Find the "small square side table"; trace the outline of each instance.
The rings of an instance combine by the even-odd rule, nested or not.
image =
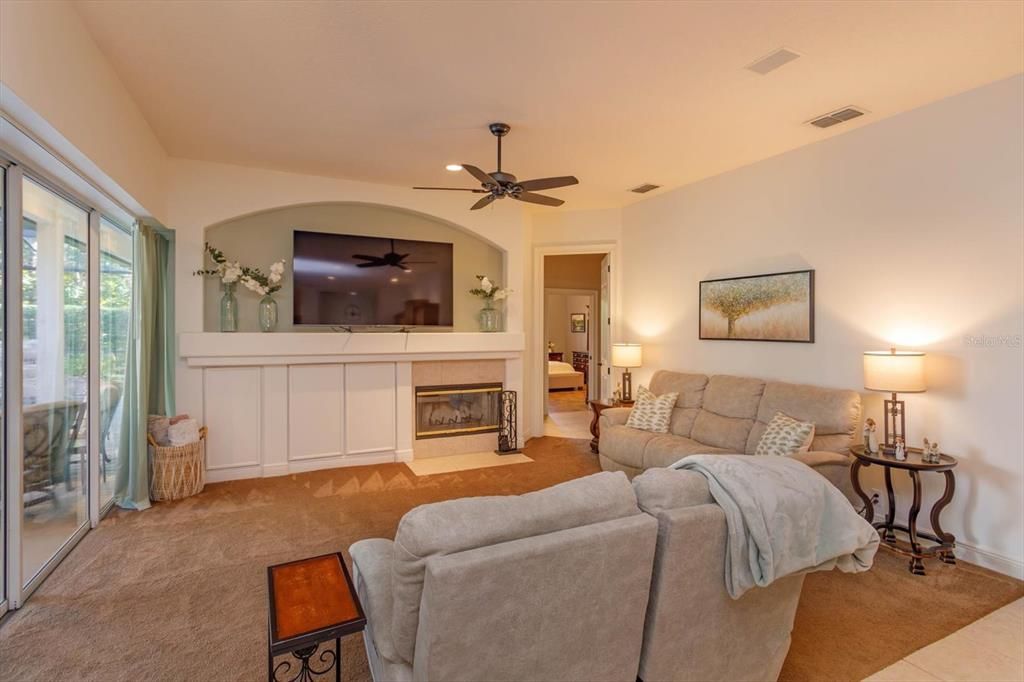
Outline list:
[[[293,680],[311,680],[334,669],[336,682],[341,680],[341,637],[363,631],[366,619],[348,570],[340,552],[271,566],[267,568],[268,592],[268,679],[272,682],[289,682]],[[274,665],[275,656],[290,654],[298,661],[298,673],[291,673],[294,661],[288,659]],[[320,645],[334,639],[334,649],[320,649]],[[280,673],[286,676],[284,681],[277,677]]]

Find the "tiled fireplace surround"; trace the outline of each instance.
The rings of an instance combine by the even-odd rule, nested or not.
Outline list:
[[[199,417],[209,429],[207,444],[208,481],[275,476],[327,468],[410,461],[414,458],[493,451],[496,447],[496,432],[416,439],[415,387],[497,383],[522,395],[524,334],[512,332],[485,333],[341,334],[287,333],[185,333],[179,334],[178,410]]]
[[[425,386],[455,386],[471,384],[502,383],[505,378],[505,360],[455,360],[453,361],[436,361],[414,362],[412,369],[413,398],[415,402],[415,388]],[[426,439],[414,439],[413,444],[414,457],[419,458],[492,451],[496,448],[497,434],[493,432],[449,437],[437,437]],[[412,416],[415,420],[415,404]]]

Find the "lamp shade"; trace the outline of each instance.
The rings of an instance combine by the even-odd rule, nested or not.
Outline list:
[[[868,390],[896,393],[905,393],[922,392],[926,390],[923,352],[889,350],[891,351],[869,351],[864,353],[864,386]]]
[[[642,366],[642,346],[638,344],[617,343],[612,345],[612,364],[614,367],[627,368],[636,368]]]

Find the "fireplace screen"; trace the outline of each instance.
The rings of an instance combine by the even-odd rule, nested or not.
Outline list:
[[[428,386],[416,388],[416,439],[457,436],[491,432],[497,432],[499,422],[501,384],[469,384],[454,386]]]

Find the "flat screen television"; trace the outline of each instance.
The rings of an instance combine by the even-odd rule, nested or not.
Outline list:
[[[294,302],[293,317],[294,325],[436,327],[451,327],[453,323],[453,244],[447,243],[301,231],[295,230],[293,241]]]

